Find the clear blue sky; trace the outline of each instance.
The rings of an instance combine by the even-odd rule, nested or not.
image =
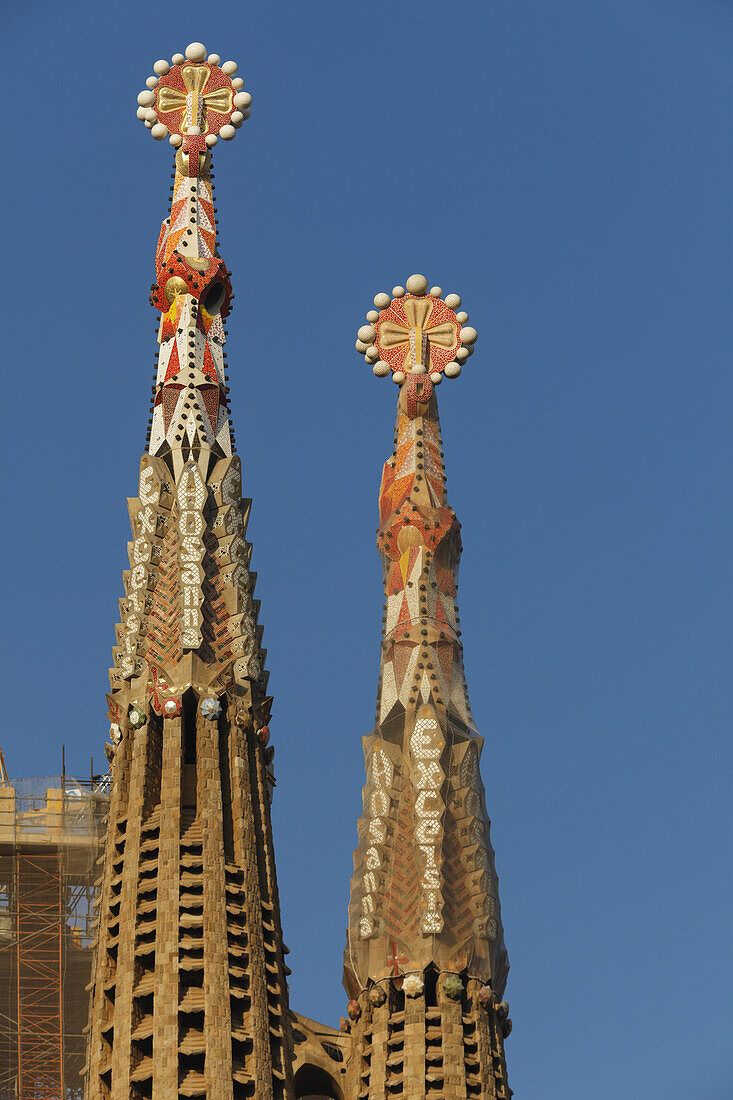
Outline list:
[[[360,739],[374,721],[382,586],[374,538],[380,465],[391,449],[396,388],[374,378],[352,345],[373,295],[417,272],[462,297],[481,338],[461,379],[439,390],[450,498],[465,528],[460,600],[472,710],[486,740],[483,761],[510,958],[510,1079],[519,1100],[723,1100],[732,1096],[730,830],[731,748],[731,242],[733,235],[733,5],[712,0],[325,2],[40,3],[6,6],[4,22],[5,471],[3,481],[4,718],[0,740],[14,777],[56,771],[64,740],[71,771],[103,758],[106,677],[129,534],[125,497],[135,494],[153,376],[154,315],[147,301],[159,224],[166,213],[171,149],[154,143],[135,116],[136,98],[153,63],[196,39],[237,62],[255,101],[251,121],[215,157],[222,254],[233,270],[237,295],[228,341],[234,419],[253,511],[250,525],[273,692],[277,777],[274,823],[294,1008],[334,1024],[346,1001],[340,983],[348,887],[363,773]]]

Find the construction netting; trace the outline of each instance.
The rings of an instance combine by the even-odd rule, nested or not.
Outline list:
[[[83,1095],[81,1072],[84,1063],[89,996],[86,988],[91,976],[93,903],[108,799],[108,777],[95,777],[81,781],[65,775],[0,783],[0,1100],[76,1100]]]

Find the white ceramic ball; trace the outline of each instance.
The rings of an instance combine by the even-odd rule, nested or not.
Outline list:
[[[379,352],[376,346],[372,345],[367,348],[365,356],[368,361],[372,362],[376,362],[379,358]]]
[[[147,78],[146,83],[147,87],[151,90],[155,89],[159,81],[156,76],[152,76]]]
[[[371,310],[366,313],[366,319],[371,323],[376,323],[379,319],[379,312],[376,310]]]
[[[205,60],[207,55],[206,47],[201,42],[194,42],[189,44],[186,48],[185,54],[187,59],[194,62],[200,62]]]
[[[240,128],[244,120],[244,114],[240,111],[233,111],[230,121],[231,123],[236,128]]]
[[[155,93],[151,90],[147,89],[140,92],[137,97],[137,101],[140,106],[149,107],[155,103]]]
[[[460,333],[461,342],[465,345],[472,345],[477,339],[478,334],[474,327],[467,326],[462,326]]]
[[[358,339],[355,343],[355,348],[359,353],[363,354],[368,350],[369,345]]]
[[[199,126],[193,125],[188,128],[188,134],[196,136],[200,135],[201,131]]]
[[[428,280],[425,276],[418,274],[413,274],[406,280],[406,288],[407,292],[414,295],[421,296],[427,292],[428,286]]]
[[[177,134],[171,134],[169,138],[169,143],[174,147],[176,147],[182,143],[182,135],[175,133]]]
[[[227,124],[222,127],[219,132],[219,136],[225,141],[232,140],[236,134],[236,130],[234,126]]]
[[[171,60],[173,65],[178,65],[182,64],[185,60],[184,54],[177,53],[173,55]]]
[[[247,120],[250,117],[251,113],[251,109],[249,108],[245,108],[240,112],[242,115],[243,120]]]
[[[360,326],[357,335],[359,340],[367,344],[372,344],[376,336],[375,331],[371,324]]]
[[[469,319],[469,315],[464,311],[456,313],[456,320],[462,325],[466,324]]]
[[[438,372],[432,372],[430,375],[430,379],[433,385],[437,385],[441,384],[442,380],[442,374]]]
[[[406,377],[405,373],[401,371],[395,371],[392,376],[392,380],[397,384],[400,385],[405,382]]]
[[[171,67],[168,61],[161,59],[156,61],[153,67],[154,72],[159,76],[165,76],[169,72]]]
[[[252,101],[252,97],[250,93],[242,91],[234,95],[233,102],[236,108],[241,109],[251,107]]]
[[[220,55],[216,54],[217,53],[213,53],[208,55],[207,60],[209,64],[216,66],[220,65],[221,60]]]
[[[450,362],[444,369],[445,376],[449,378],[457,378],[461,372],[461,365],[456,362]]]
[[[427,373],[426,366],[423,364],[415,364],[412,368],[410,373],[414,374],[419,375]]]
[[[236,63],[232,61],[227,61],[221,67],[226,76],[233,77],[237,74],[238,67]]]
[[[161,123],[154,124],[151,130],[151,134],[155,140],[163,140],[167,137],[169,132],[167,126]]]
[[[457,361],[461,362],[465,362],[469,356],[469,352],[468,348],[464,347],[460,347],[457,351],[455,357]]]
[[[455,294],[449,294],[444,299],[445,303],[450,309],[455,310],[459,309],[461,304],[461,299],[459,295]]]
[[[153,123],[151,122],[147,119],[146,118],[144,124],[147,129],[152,129]]]
[[[157,120],[157,114],[154,108],[144,108],[144,117],[149,121],[154,124]]]
[[[391,369],[388,363],[382,360],[378,360],[373,366],[373,373],[379,377],[385,377],[390,373]]]
[[[147,108],[140,106],[137,110],[136,115],[137,113],[137,118],[141,120],[145,120],[147,116]]]
[[[237,77],[232,80],[232,87],[238,91],[244,88],[244,81],[241,77]]]
[[[373,299],[375,307],[380,310],[387,308],[390,304],[391,300],[390,295],[385,292],[380,292]]]
[[[401,286],[395,286],[392,291],[393,298],[402,298],[405,294],[405,288]]]
[[[443,291],[441,287],[431,287],[429,292],[432,297],[437,298],[442,298]]]
[[[215,134],[207,134],[205,140],[207,147],[212,148],[218,143],[218,136]]]

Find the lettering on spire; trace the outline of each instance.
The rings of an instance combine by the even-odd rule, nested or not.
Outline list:
[[[202,583],[204,578],[203,563],[205,548],[202,537],[205,529],[203,510],[207,495],[207,490],[197,463],[190,459],[186,464],[176,487],[176,498],[178,510],[178,532],[180,575],[179,620],[181,645],[182,649],[198,649],[202,642],[201,628],[202,620],[201,607],[203,602]]]

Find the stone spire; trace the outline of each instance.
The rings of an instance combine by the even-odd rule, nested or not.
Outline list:
[[[240,462],[233,450],[224,366],[224,323],[233,299],[227,266],[218,254],[211,174],[211,151],[219,139],[230,140],[248,115],[251,101],[236,68],[195,42],[170,62],[159,60],[138,99],[140,117],[158,141],[167,138],[176,150],[170,211],[159,236],[151,301],[160,314],[158,365],[147,451],[141,459],[138,496],[128,501],[132,531],[108,700],[111,725],[112,786],[109,822],[100,889],[96,959],[93,968],[86,1100],[179,1099],[291,1098],[293,1094],[287,987],[270,819],[272,748],[267,748],[270,705],[246,529],[250,502],[242,499]]]
[[[499,909],[497,879],[479,763],[483,743],[471,715],[463,666],[456,593],[461,546],[460,525],[447,500],[436,390],[444,377],[455,378],[472,352],[477,335],[456,294],[445,295],[417,274],[390,294],[379,293],[355,344],[379,377],[390,376],[400,386],[393,456],[384,465],[379,500],[378,546],[382,560],[385,597],[382,648],[375,729],[362,740],[367,774],[351,886],[344,983],[350,998],[352,1053],[349,1068],[349,1100],[381,1100],[385,1095],[409,1098],[509,1097],[503,1042],[510,1027],[503,995],[508,968]]]

